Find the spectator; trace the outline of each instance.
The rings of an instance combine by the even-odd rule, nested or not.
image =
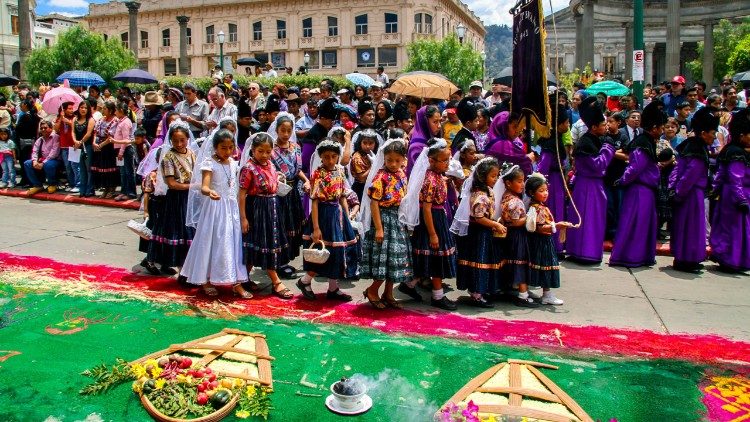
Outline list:
[[[82,154],[79,162],[80,172],[80,183],[79,188],[81,197],[89,197],[94,195],[93,180],[93,175],[91,172],[91,168],[93,157],[93,134],[95,123],[91,111],[90,103],[96,104],[96,100],[92,99],[90,100],[81,102],[75,115],[73,127],[74,140],[81,145]]]
[[[59,138],[59,142],[61,150],[61,155],[65,169],[67,183],[71,193],[79,193],[80,189],[80,170],[79,163],[74,160],[68,160],[71,153],[71,149],[79,149],[80,143],[75,140],[73,134],[73,123],[75,110],[73,102],[64,102],[61,106],[54,124],[54,128]]]
[[[16,125],[16,136],[19,153],[17,157],[20,163],[25,163],[25,161],[31,158],[32,148],[38,136],[38,130],[40,118],[38,117],[36,108],[33,100],[24,99],[19,108],[19,113]],[[21,185],[26,186],[31,183],[23,170],[21,173]]]
[[[733,112],[740,108],[738,102],[738,100],[736,88],[730,85],[723,88],[722,93],[723,104],[722,105],[728,112]]]
[[[278,77],[278,76],[277,72],[273,69],[273,65],[271,62],[267,62],[265,66],[265,70],[263,72],[263,77],[268,78],[274,78]]]
[[[42,121],[39,126],[41,135],[35,142],[33,148],[31,158],[24,162],[24,169],[32,187],[26,192],[31,196],[43,190],[43,180],[46,179],[48,186],[47,190],[49,194],[57,191],[57,178],[56,174],[59,163],[60,147],[58,135],[53,130],[53,126],[50,122]],[[40,180],[41,175],[44,179]]]
[[[0,128],[0,163],[2,170],[2,182],[0,182],[0,188],[11,187],[9,188],[14,188],[16,184],[15,159],[15,143],[10,138],[10,130],[7,128]]]
[[[384,68],[380,65],[377,69],[377,74],[375,80],[383,84],[383,87],[388,87],[389,83],[390,83],[388,75],[384,72]]]
[[[182,120],[190,124],[190,130],[196,139],[198,138],[206,127],[205,122],[209,116],[209,107],[207,103],[197,98],[197,87],[191,83],[183,84],[184,100],[176,104],[175,109],[179,114]]]
[[[114,127],[114,132],[112,136],[114,145],[118,151],[117,158],[120,175],[121,185],[121,194],[114,198],[116,202],[128,199],[134,199],[137,197],[135,189],[135,151],[133,145],[133,127],[134,123],[129,114],[128,106],[124,101],[117,104],[115,112],[115,116],[117,120]]]
[[[236,122],[237,116],[237,107],[233,104],[227,101],[223,91],[216,87],[210,89],[208,95],[209,100],[213,106],[213,109],[204,123],[205,129],[212,130],[217,127],[219,122],[222,118],[229,117]]]
[[[142,125],[146,133],[147,139],[152,142],[156,137],[156,132],[163,115],[161,108],[164,102],[163,98],[155,91],[149,91],[145,93],[144,102],[144,107]]]

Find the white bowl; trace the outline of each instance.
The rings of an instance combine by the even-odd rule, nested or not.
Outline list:
[[[359,394],[350,396],[346,395],[339,394],[334,390],[334,386],[338,381],[330,386],[330,390],[335,399],[335,403],[336,407],[342,410],[351,411],[360,409],[363,405],[363,399],[367,392],[367,387],[364,385],[362,385],[362,392]]]

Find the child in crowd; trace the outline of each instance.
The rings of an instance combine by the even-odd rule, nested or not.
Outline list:
[[[666,240],[672,224],[672,205],[669,199],[669,188],[668,188],[670,176],[675,167],[676,160],[675,153],[668,141],[661,139],[657,142],[656,150],[658,165],[660,176],[658,186],[656,202],[657,210],[657,225],[658,229],[657,236],[658,240]],[[663,228],[666,223],[666,229]]]
[[[241,161],[242,167],[240,175],[239,198],[240,221],[244,238],[244,263],[249,268],[255,266],[265,270],[272,283],[272,293],[278,297],[287,300],[292,298],[293,294],[279,279],[277,270],[289,262],[289,245],[283,225],[281,207],[277,192],[279,181],[279,176],[271,159],[273,148],[273,138],[264,131],[251,136],[251,145],[246,147]]]
[[[528,236],[525,226],[526,222],[526,211],[523,199],[525,183],[524,174],[519,166],[505,163],[502,170],[501,192],[504,187],[504,191],[500,197],[499,220],[507,229],[507,234],[504,239],[499,239],[503,249],[503,265],[500,290],[506,293],[518,288],[518,295],[514,297],[514,302],[517,306],[533,308],[538,306],[533,300],[542,298],[529,290],[527,285],[529,274],[528,261],[529,257]]]
[[[343,167],[338,164],[341,153],[341,145],[328,139],[321,142],[316,149],[321,164],[314,167],[311,180],[312,186],[310,196],[312,200],[310,219],[305,228],[303,237],[306,247],[311,248],[313,244],[322,242],[330,252],[328,260],[322,264],[313,263],[305,260],[302,266],[307,273],[297,281],[297,286],[302,292],[304,298],[310,300],[317,299],[311,288],[312,277],[320,275],[328,278],[328,288],[326,296],[329,300],[347,302],[352,300],[351,296],[341,291],[338,284],[338,279],[355,277],[358,271],[360,247],[350,221],[346,217],[349,213],[345,190],[346,180]]]
[[[205,140],[193,171],[188,210],[187,225],[196,230],[181,273],[188,283],[200,286],[205,294],[212,297],[219,295],[215,286],[231,285],[234,294],[242,298],[252,298],[252,294],[244,289],[241,284],[247,280],[248,273],[242,258],[242,236],[239,218],[237,175],[240,171],[237,162],[231,158],[236,149],[234,134],[224,129],[216,132],[211,139]]]
[[[147,220],[146,225],[153,232],[156,222],[162,218],[164,204],[163,201],[163,196],[158,196],[154,194],[156,184],[157,170],[154,166],[152,171],[148,172],[143,178],[142,185],[142,207],[144,220]],[[146,257],[142,260],[140,265],[153,275],[161,275],[160,269],[154,264],[160,260],[154,254],[158,251],[152,247],[153,243],[149,240],[141,238],[139,244],[139,251],[146,253]],[[158,163],[160,155],[161,148],[156,148],[154,158]],[[174,270],[166,266],[165,270],[167,274],[174,275]]]
[[[446,141],[439,138],[431,138],[418,157],[412,170],[407,193],[399,208],[399,220],[415,233],[411,237],[414,273],[414,278],[409,282],[399,284],[398,290],[421,302],[421,296],[414,287],[421,278],[431,278],[432,294],[431,305],[446,310],[456,310],[456,304],[444,295],[442,284],[443,278],[453,278],[456,273],[455,241],[450,231],[445,205],[448,193],[448,189],[444,174],[448,168],[451,153]]]
[[[13,188],[16,186],[15,157],[15,143],[9,139],[10,135],[10,130],[7,128],[0,128],[0,164],[2,167],[2,182],[0,183],[0,187],[3,188],[8,187]]]
[[[544,205],[549,196],[548,183],[541,174],[535,173],[530,176],[526,182],[525,189],[527,195],[532,199],[526,217],[526,228],[529,233],[528,241],[529,253],[529,285],[543,288],[542,305],[563,305],[564,301],[552,295],[551,288],[560,288],[559,264],[552,235],[562,228],[568,228],[572,224],[565,222],[555,222],[551,210]]]
[[[135,148],[133,145],[133,125],[127,103],[121,102],[116,105],[115,115],[117,122],[114,127],[113,142],[117,151],[117,165],[119,169],[121,182],[121,194],[115,197],[115,201],[123,201],[129,199],[135,199],[137,196],[135,186],[135,167],[136,157]]]
[[[615,186],[614,182],[622,176],[627,165],[628,155],[623,149],[628,142],[627,135],[619,130],[624,121],[621,113],[613,113],[607,119],[607,128],[605,136],[606,140],[605,143],[612,145],[615,151],[614,156],[607,168],[604,177],[604,185],[607,201],[607,211],[605,240],[613,240],[616,232],[620,211],[622,199],[622,188],[619,186]]]
[[[495,240],[495,234],[506,235],[506,227],[492,218],[495,210],[495,199],[492,190],[499,177],[499,166],[497,160],[489,156],[478,162],[464,184],[459,206],[451,227],[451,232],[457,235],[457,262],[456,281],[459,290],[468,290],[470,294],[470,304],[480,308],[490,308],[494,307],[484,297],[498,291],[502,264],[501,244]]]
[[[372,165],[371,159],[374,154],[377,153],[379,136],[373,129],[365,129],[355,134],[352,139],[354,151],[351,158],[350,169],[351,174],[354,179],[351,188],[356,194],[360,202],[362,201],[364,186],[371,169]]]
[[[362,276],[373,280],[372,284],[363,292],[364,296],[373,307],[380,309],[387,307],[402,308],[393,295],[394,283],[408,282],[412,277],[411,246],[406,229],[398,217],[398,208],[407,191],[407,179],[403,169],[407,151],[405,141],[398,139],[394,139],[386,142],[378,152],[365,185],[366,194],[363,198],[362,211],[360,219],[364,232],[362,270]],[[384,282],[385,288],[383,295],[379,296],[379,289]]]
[[[666,141],[669,143],[673,150],[676,150],[678,146],[686,139],[679,135],[678,136],[679,125],[674,117],[669,117],[667,122],[664,126],[664,133],[660,139]]]

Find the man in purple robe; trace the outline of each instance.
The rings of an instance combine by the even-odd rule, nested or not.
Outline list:
[[[541,157],[537,170],[544,175],[549,185],[549,196],[546,204],[552,213],[554,220],[558,222],[566,220],[565,209],[565,179],[563,173],[567,157],[566,148],[561,137],[570,129],[569,116],[565,107],[559,104],[555,107],[554,96],[550,96],[550,104],[553,104],[551,120],[553,124],[550,138],[540,138],[538,144],[541,148]],[[559,239],[560,232],[555,232],[553,236],[556,251],[559,256],[563,254],[564,246]]]

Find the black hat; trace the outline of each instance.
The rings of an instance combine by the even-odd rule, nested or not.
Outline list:
[[[358,107],[357,112],[359,116],[361,116],[371,110],[375,112],[375,108],[372,102],[368,100],[362,100],[358,102]]]
[[[456,106],[456,113],[460,121],[463,122],[474,120],[477,116],[477,107],[476,98],[464,97]]]
[[[492,84],[495,85],[504,85],[503,82],[502,78],[495,78],[492,80]]]
[[[252,112],[251,107],[247,104],[246,100],[247,99],[243,97],[239,99],[239,103],[237,107],[238,111],[238,115],[237,113],[238,118],[251,117],[252,117]]]
[[[579,106],[579,110],[580,118],[583,120],[587,127],[595,126],[605,121],[601,106],[596,96],[588,96]]]
[[[265,108],[266,113],[280,112],[280,102],[279,98],[276,94],[272,94],[267,98]]]
[[[325,118],[333,120],[336,119],[338,112],[335,106],[337,100],[333,98],[328,98],[319,104],[319,117]]]
[[[643,110],[641,114],[641,127],[647,131],[656,126],[661,126],[665,124],[667,120],[667,115],[663,112],[664,105],[661,100],[655,99],[650,102]]]
[[[560,104],[556,104],[556,95],[552,95],[549,97],[551,109],[551,122],[554,127],[567,121],[569,118],[566,107]]]
[[[394,106],[393,113],[393,118],[397,121],[402,121],[407,120],[411,118],[411,116],[408,110],[408,104],[404,101],[400,101]]]
[[[750,133],[750,108],[743,108],[733,114],[729,124],[729,130],[731,138],[731,142],[736,145],[739,145],[741,135]]]
[[[712,113],[711,107],[704,107],[696,111],[691,120],[691,126],[694,133],[699,136],[701,132],[709,132],[717,129],[720,123],[720,119]]]

